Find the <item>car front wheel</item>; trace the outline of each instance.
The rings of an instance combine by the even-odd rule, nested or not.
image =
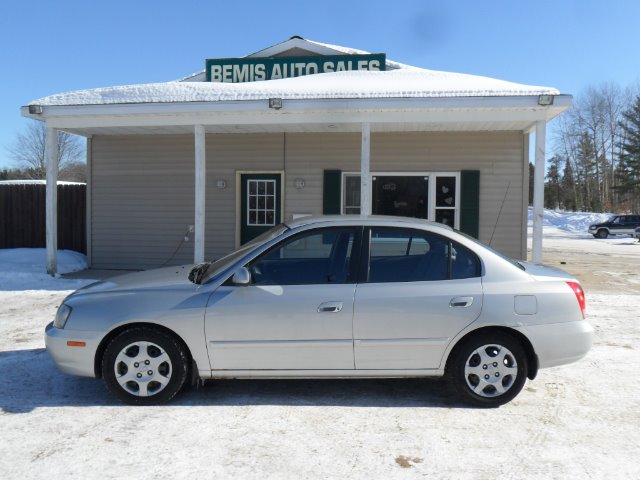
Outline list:
[[[599,238],[603,239],[608,237],[609,233],[606,229],[599,229],[596,234],[595,236],[598,238]]]
[[[457,390],[464,401],[477,406],[496,407],[507,403],[517,396],[522,389],[526,380],[528,368],[527,357],[522,345],[515,338],[510,335],[501,332],[476,335],[466,340],[455,350],[451,358],[449,372]]]
[[[112,339],[105,350],[102,360],[103,377],[108,388],[117,398],[126,403],[136,405],[151,405],[167,402],[179,392],[186,382],[189,362],[185,349],[176,338],[154,327],[134,327],[124,331]]]

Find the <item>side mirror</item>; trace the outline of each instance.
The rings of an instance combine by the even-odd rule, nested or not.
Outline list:
[[[251,275],[249,271],[246,267],[240,267],[235,273],[232,278],[232,282],[236,285],[241,286],[248,286],[251,282]]]

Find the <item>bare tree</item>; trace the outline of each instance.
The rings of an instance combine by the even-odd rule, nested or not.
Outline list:
[[[620,121],[622,113],[628,103],[627,97],[621,88],[611,81],[596,87],[588,87],[582,94],[577,96],[571,109],[559,119],[559,131],[556,140],[556,152],[564,157],[570,162],[575,179],[574,192],[575,204],[581,209],[587,209],[598,211],[614,209],[617,204],[617,186],[619,182],[617,164],[620,155],[621,135]]]
[[[31,179],[46,179],[45,141],[46,127],[45,122],[31,121],[27,125],[25,131],[18,134],[14,142],[7,149],[9,155],[27,174]],[[77,136],[58,130],[58,165],[61,179],[65,179],[67,171],[77,180],[78,174],[83,169],[84,151],[84,142]]]

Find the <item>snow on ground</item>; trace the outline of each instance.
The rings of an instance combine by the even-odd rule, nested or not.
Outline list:
[[[209,382],[204,388],[188,390],[167,406],[134,408],[117,403],[99,380],[76,378],[59,373],[44,349],[43,329],[68,291],[76,287],[71,279],[51,279],[52,286],[44,290],[33,260],[24,261],[25,267],[8,268],[6,256],[0,261],[3,285],[8,272],[27,268],[24,284],[0,293],[0,479],[128,478],[143,479],[168,478],[351,478],[560,479],[591,478],[640,479],[640,393],[638,389],[640,356],[640,288],[624,275],[619,279],[627,294],[594,288],[588,294],[588,320],[596,330],[593,350],[579,363],[540,371],[513,402],[495,410],[469,408],[458,403],[449,385],[439,380],[409,379],[381,380],[254,380]],[[640,256],[640,247],[631,253],[630,237],[591,242],[584,234],[551,226],[545,227],[545,255],[553,259],[571,245],[601,270],[620,268]]]
[[[573,212],[567,212],[544,209],[543,226],[551,226],[563,231],[572,233],[588,235],[592,237],[588,232],[589,225],[604,222],[613,214],[603,213]],[[529,206],[528,213],[528,219],[529,227],[533,226],[533,209]],[[548,232],[546,228],[544,232],[545,238]]]
[[[580,281],[588,294],[593,291],[602,292],[640,294],[640,242],[629,235],[614,235],[604,239],[597,239],[588,233],[588,225],[606,220],[611,215],[590,213],[560,212],[544,210],[543,263],[561,268],[575,275]],[[531,252],[532,212],[530,208],[529,213],[529,232],[528,247]]]
[[[87,280],[71,280],[52,277],[46,273],[46,250],[39,248],[32,249],[28,248],[20,248],[16,249],[0,249],[0,291],[31,290],[74,290],[87,284]],[[60,274],[85,270],[87,266],[86,256],[80,253],[68,250],[59,250],[58,255],[58,270]]]

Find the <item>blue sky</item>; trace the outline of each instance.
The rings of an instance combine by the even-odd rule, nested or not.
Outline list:
[[[622,86],[640,85],[640,28],[640,2],[633,0],[547,0],[526,2],[517,0],[451,1],[347,1],[216,1],[112,0],[97,2],[82,0],[8,0],[3,6],[0,22],[0,168],[14,166],[5,151],[27,122],[20,116],[19,107],[48,94],[87,88],[173,80],[204,68],[205,58],[242,56],[296,35],[320,41],[386,54],[390,59],[430,69],[469,73],[529,84],[557,87],[564,93],[579,94],[587,86],[613,81]]]

